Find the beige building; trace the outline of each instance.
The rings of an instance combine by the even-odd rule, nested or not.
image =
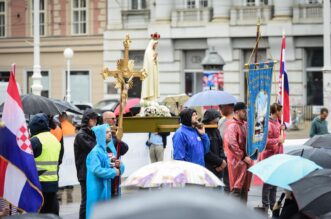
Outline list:
[[[95,103],[103,98],[103,81],[100,74],[103,68],[103,35],[106,25],[106,0],[40,0],[40,59],[42,78],[42,95],[49,97],[63,99],[66,94],[66,61],[63,54],[64,49],[68,47],[73,49],[74,55],[71,61],[70,79],[71,85],[71,100],[75,102]],[[33,1],[29,0],[0,0],[0,82],[4,82],[8,81],[11,63],[16,63],[16,77],[23,93],[31,93],[33,66]]]

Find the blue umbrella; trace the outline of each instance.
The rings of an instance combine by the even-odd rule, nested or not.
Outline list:
[[[266,159],[261,161],[255,165],[249,168],[248,170],[259,177],[263,181],[269,184],[287,189],[292,190],[289,185],[290,184],[297,181],[307,175],[311,172],[317,169],[323,169],[312,161],[298,156],[294,156],[286,154],[277,154],[279,155],[274,155]]]
[[[203,91],[196,94],[191,97],[184,105],[185,107],[202,106],[215,106],[225,104],[229,104],[236,103],[237,101],[235,97],[229,93],[225,91],[209,90],[205,91]]]

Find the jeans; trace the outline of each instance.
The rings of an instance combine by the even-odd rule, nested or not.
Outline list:
[[[268,207],[269,209],[270,207],[271,211],[276,201],[276,199],[277,187],[275,186],[270,185],[270,184],[265,183],[263,184],[262,193],[262,203],[264,207]]]

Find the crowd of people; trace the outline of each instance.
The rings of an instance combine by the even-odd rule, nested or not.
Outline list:
[[[53,118],[42,113],[36,114],[30,121],[28,126],[31,134],[31,142],[44,198],[44,202],[40,212],[59,215],[59,199],[57,195],[59,189],[58,180],[58,173],[64,153],[63,138],[64,133],[75,134],[74,151],[77,176],[81,190],[81,201],[79,213],[79,219],[89,218],[92,206],[97,202],[120,196],[121,192],[120,185],[121,176],[126,168],[120,158],[129,150],[129,146],[124,142],[116,138],[116,115],[112,112],[108,111],[102,114],[102,124],[98,124],[98,114],[91,109],[84,111],[80,129],[73,131],[65,114],[59,117],[59,122],[55,122]],[[253,160],[246,154],[247,118],[247,108],[245,103],[238,102],[234,104],[220,105],[218,109],[207,109],[200,120],[196,110],[189,108],[183,109],[179,114],[181,126],[177,129],[173,136],[173,159],[182,160],[204,166],[217,176],[225,185],[223,189],[227,193],[241,200],[246,203],[252,179],[252,174],[246,170],[253,165]],[[270,107],[270,113],[267,143],[265,149],[259,156],[258,160],[260,161],[276,154],[283,153],[284,134],[285,126],[279,122],[282,115],[282,106],[274,102]],[[162,161],[165,148],[167,144],[167,137],[170,133],[158,132],[160,133],[149,133],[146,144],[149,148],[150,159],[152,163]],[[266,212],[270,209],[275,211],[274,218],[285,214],[279,213],[279,204],[276,200],[277,187],[264,183],[262,190],[261,206],[256,207]],[[327,133],[326,119],[329,110],[322,107],[320,116],[315,119],[312,124],[310,135],[323,134]],[[295,204],[294,198],[289,192],[286,196],[287,203]],[[9,209],[6,205],[0,213],[5,216],[10,213]],[[205,128],[205,125],[213,125],[213,128]]]

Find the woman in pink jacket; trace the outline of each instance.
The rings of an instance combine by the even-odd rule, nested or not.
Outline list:
[[[259,160],[265,159],[273,155],[283,153],[283,143],[285,138],[283,133],[282,135],[282,130],[284,130],[286,126],[281,125],[280,121],[282,114],[282,106],[276,103],[275,103],[270,106],[270,114],[268,128],[268,137],[266,147],[264,151],[259,155]],[[275,205],[277,188],[278,187],[265,183],[264,182],[262,192],[262,200],[263,208],[267,211],[268,207],[272,210],[274,203]]]

